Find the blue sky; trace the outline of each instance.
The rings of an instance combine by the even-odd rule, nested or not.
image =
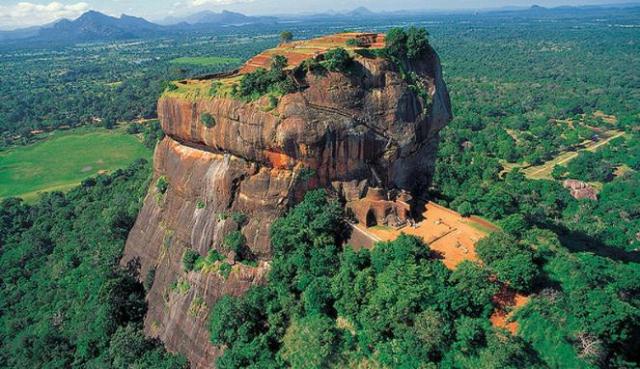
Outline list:
[[[413,9],[428,10],[466,9],[492,8],[507,6],[527,6],[535,4],[546,6],[600,4],[607,0],[542,0],[536,1],[516,0],[351,0],[155,0],[22,0],[0,0],[0,29],[12,29],[47,23],[60,18],[74,18],[91,9],[100,11],[113,15],[127,14],[140,16],[153,20],[159,20],[171,15],[183,15],[206,9],[217,11],[224,9],[253,15],[310,12],[321,12],[331,10],[346,10],[361,6],[377,11],[392,10],[409,10]],[[625,2],[633,2],[638,0],[612,0],[618,3]]]

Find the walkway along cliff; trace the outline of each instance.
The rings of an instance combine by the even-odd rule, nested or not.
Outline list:
[[[142,209],[127,242],[123,264],[135,259],[141,263],[141,276],[148,290],[149,309],[145,322],[145,333],[163,340],[169,350],[184,353],[195,368],[212,368],[221,349],[209,344],[208,313],[220,296],[241,294],[252,285],[265,282],[270,260],[269,226],[311,188],[324,187],[342,199],[355,219],[368,224],[398,225],[410,219],[412,202],[428,187],[433,171],[440,131],[451,119],[450,104],[438,57],[433,50],[402,72],[398,66],[373,52],[384,45],[384,36],[376,34],[340,34],[302,42],[285,44],[256,56],[235,74],[180,82],[161,97],[158,107],[162,127],[167,136],[155,149],[154,176]],[[251,99],[236,98],[233,94],[242,75],[268,65],[275,55],[284,55],[290,63],[285,70],[296,84],[296,90],[279,96],[268,95]],[[326,51],[338,47],[346,48],[354,59],[347,72],[317,71],[299,66],[307,60],[321,61]],[[199,266],[190,271],[182,265],[186,253],[201,255]],[[244,251],[230,245],[233,240],[245,244]]]

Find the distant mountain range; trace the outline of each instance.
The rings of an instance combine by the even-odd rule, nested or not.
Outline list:
[[[400,11],[376,13],[362,6],[347,12],[327,12],[318,14],[269,16],[248,16],[240,13],[225,11],[218,13],[210,11],[203,11],[182,17],[169,17],[158,23],[152,23],[142,18],[124,15],[118,18],[106,15],[96,11],[88,11],[75,20],[64,19],[45,25],[9,31],[0,31],[0,41],[14,41],[19,40],[20,44],[73,43],[93,41],[106,41],[152,37],[177,33],[201,31],[221,27],[284,23],[294,20],[329,20],[333,19],[342,21],[350,19],[357,20],[380,18],[401,17],[416,15],[439,15],[448,14],[444,11],[432,12]],[[617,8],[640,7],[640,3],[594,6],[545,8],[537,5],[527,8],[505,8],[481,11],[485,14],[495,14],[499,16],[511,16],[517,14],[523,16],[538,16],[552,13],[560,16],[577,11],[591,11],[600,9]],[[478,13],[478,11],[467,10],[448,13]]]
[[[155,34],[162,30],[162,26],[150,22],[142,18],[124,15],[119,18],[112,17],[95,11],[90,11],[85,13],[77,19],[72,21],[65,19],[58,21],[51,26],[41,29],[37,37],[41,39],[69,41],[87,41],[104,39],[115,40],[137,38]]]
[[[253,17],[226,11],[219,13],[204,11],[182,18],[167,18],[162,25],[150,22],[142,18],[124,15],[118,18],[106,15],[96,11],[88,11],[75,20],[63,19],[46,25],[10,31],[0,31],[0,41],[21,40],[28,40],[36,42],[53,42],[72,43],[92,41],[132,39],[141,38],[218,26],[235,26],[251,24],[277,23],[277,17]]]
[[[0,32],[0,40],[17,40],[28,39],[43,42],[81,42],[99,40],[117,40],[144,37],[154,35],[163,30],[162,26],[150,22],[142,18],[124,15],[119,18],[110,16],[94,11],[88,11],[75,20],[63,19],[46,25],[11,31]]]
[[[170,17],[166,18],[160,23],[166,25],[178,25],[183,24],[196,25],[201,24],[230,25],[241,25],[263,23],[276,23],[279,19],[276,17],[260,16],[259,17],[249,16],[239,13],[222,10],[224,11],[218,13],[210,11],[203,11],[183,17]]]

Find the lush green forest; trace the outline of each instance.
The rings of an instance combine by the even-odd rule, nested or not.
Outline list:
[[[159,342],[145,338],[142,332],[142,320],[146,311],[145,292],[142,284],[138,282],[136,265],[119,266],[119,262],[127,235],[138,213],[150,174],[150,166],[143,159],[127,168],[86,180],[77,188],[65,195],[59,192],[50,193],[31,206],[16,199],[3,200],[0,204],[0,326],[0,368],[188,368],[186,359],[166,353]]]
[[[342,249],[345,234],[341,205],[328,200],[323,190],[307,193],[306,199],[272,227],[272,244],[274,255],[267,285],[253,288],[243,297],[225,297],[215,305],[210,315],[212,342],[228,348],[217,362],[217,368],[521,368],[635,368],[638,361],[640,326],[640,264],[628,264],[587,253],[574,253],[565,247],[553,232],[528,226],[509,228],[511,233],[497,232],[479,242],[478,251],[482,263],[465,262],[452,272],[418,239],[403,235],[395,241],[379,244],[372,250],[355,251],[348,246]],[[488,318],[494,308],[492,298],[504,283],[536,297],[517,315],[523,327],[517,336],[493,327]]]
[[[577,249],[593,249],[600,253],[611,253],[610,247],[632,252],[640,246],[638,208],[638,159],[640,104],[638,75],[630,70],[640,68],[638,45],[632,40],[638,36],[638,30],[600,25],[592,18],[564,17],[560,20],[552,18],[535,22],[507,22],[496,31],[495,24],[479,21],[473,25],[473,32],[462,33],[454,28],[441,36],[435,27],[432,39],[442,58],[447,81],[451,92],[455,118],[443,133],[433,190],[439,201],[465,214],[477,214],[496,220],[522,218],[526,223],[554,229]],[[594,152],[580,152],[576,159],[554,168],[552,175],[556,179],[571,178],[591,182],[601,188],[598,201],[575,201],[557,181],[545,180],[530,181],[520,172],[510,170],[509,163],[540,164],[562,153],[575,151],[582,141],[596,140],[611,131],[625,133]],[[608,118],[597,112],[613,115],[617,119]],[[633,257],[623,252],[623,257]]]

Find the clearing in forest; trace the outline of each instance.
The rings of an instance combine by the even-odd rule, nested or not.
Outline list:
[[[55,131],[45,140],[25,146],[20,146],[0,152],[0,199],[10,197],[21,197],[27,201],[35,201],[41,192],[69,190],[88,177],[125,167],[138,158],[151,159],[151,151],[144,146],[138,137],[127,133],[123,129],[111,130],[92,128],[82,128],[68,131]]]
[[[601,111],[596,111],[590,115],[582,114],[575,119],[553,120],[556,124],[566,125],[571,130],[578,129],[578,127],[586,128],[593,133],[593,138],[585,140],[574,146],[566,150],[559,152],[556,157],[540,165],[535,166],[525,163],[514,163],[502,162],[503,169],[501,173],[503,175],[516,168],[520,168],[522,172],[527,178],[536,180],[543,179],[553,180],[551,173],[556,165],[565,165],[578,156],[581,151],[589,151],[593,152],[606,145],[611,141],[624,135],[624,132],[613,128],[618,122],[617,117],[613,115],[608,115]],[[506,129],[506,132],[519,144],[521,139],[515,130]],[[589,122],[594,120],[600,120],[606,124],[599,124],[593,125]]]
[[[493,325],[508,330],[513,334],[517,333],[518,325],[516,321],[511,319],[515,311],[526,304],[530,300],[527,296],[517,293],[503,285],[501,290],[493,299],[493,300],[497,307],[492,315],[491,314],[490,320]]]
[[[555,158],[541,165],[528,167],[522,171],[527,178],[532,179],[553,179],[551,173],[556,165],[565,165],[570,161],[577,157],[581,151],[589,151],[593,152],[606,145],[611,141],[619,137],[621,137],[626,133],[622,131],[612,130],[606,132],[600,140],[596,141],[591,140],[583,142],[580,150],[565,152],[562,153]]]

